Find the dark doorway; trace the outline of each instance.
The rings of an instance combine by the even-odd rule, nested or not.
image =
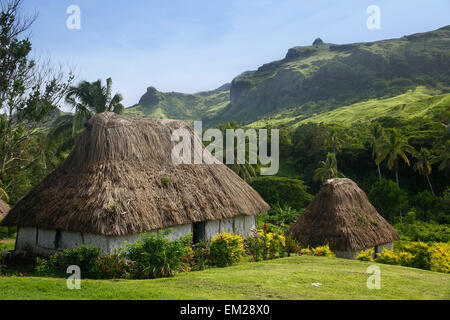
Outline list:
[[[203,240],[204,240],[205,234],[205,222],[199,222],[193,224],[193,243],[195,244]]]

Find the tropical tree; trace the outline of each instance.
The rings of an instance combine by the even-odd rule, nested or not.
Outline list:
[[[321,161],[320,163],[321,167],[320,167],[315,170],[314,181],[320,181],[323,183],[327,180],[332,178],[343,177],[345,176],[337,170],[336,159],[334,154],[332,153],[328,153],[325,161]]]
[[[36,172],[30,174],[31,168],[39,170],[46,169],[40,166],[46,161],[41,157],[44,146],[45,127],[47,123],[57,109],[58,105],[71,85],[74,77],[71,72],[67,73],[61,68],[56,70],[49,61],[37,60],[33,59],[31,54],[32,44],[28,37],[30,29],[37,16],[28,16],[24,14],[22,8],[23,0],[1,0],[0,5],[0,145],[0,179],[3,183],[0,193],[5,198],[6,190],[14,200],[24,194],[16,189],[25,187],[36,176]]]
[[[123,113],[124,107],[121,102],[123,98],[119,92],[112,96],[112,78],[108,78],[105,86],[100,79],[94,82],[82,81],[76,86],[71,86],[68,90],[65,101],[68,105],[72,106],[74,113],[61,116],[53,123],[52,128],[47,141],[47,148],[59,154],[71,149],[75,138],[83,129],[86,122],[95,114],[106,112],[113,112],[117,114]]]
[[[331,150],[332,154],[333,155],[336,168],[337,168],[337,153],[341,151],[342,147],[345,142],[344,135],[342,128],[335,126],[330,126],[329,128],[328,126],[328,131],[325,139],[325,143],[328,149]]]
[[[73,135],[76,135],[77,130],[94,114],[105,112],[113,112],[120,115],[123,111],[124,107],[121,102],[123,98],[119,92],[112,96],[112,78],[107,78],[105,87],[102,85],[102,81],[100,79],[94,82],[83,81],[76,86],[70,87],[66,96],[66,101],[75,111],[73,119]]]
[[[443,145],[442,145],[434,150],[434,154],[431,159],[431,163],[434,164],[439,164],[438,169],[440,170],[438,171],[443,171],[449,168],[450,168],[450,140],[449,140]]]
[[[380,167],[380,163],[377,162],[377,155],[378,157],[377,149],[383,136],[384,132],[383,128],[379,123],[375,123],[370,126],[370,133],[371,137],[370,141],[372,148],[372,158],[377,166],[378,173],[379,177],[379,182],[382,179]]]
[[[408,144],[408,138],[402,134],[394,128],[391,128],[383,137],[377,149],[378,156],[376,162],[378,165],[386,159],[388,160],[387,164],[389,169],[395,171],[396,182],[399,187],[399,179],[398,175],[399,163],[399,158],[402,158],[409,167],[410,163],[406,154],[413,154],[415,150],[413,147]]]
[[[429,185],[432,195],[435,196],[435,194],[431,183],[429,177],[430,172],[431,174],[432,168],[431,159],[432,157],[431,152],[426,148],[422,147],[419,152],[414,152],[414,156],[417,160],[413,167],[413,170],[419,172],[419,174],[424,175],[425,175]]]
[[[2,185],[2,181],[0,180],[0,200],[3,199],[5,199],[7,203],[8,201],[9,203],[9,197],[5,190],[1,187]]]

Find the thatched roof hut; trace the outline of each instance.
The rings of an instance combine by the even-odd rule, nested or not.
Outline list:
[[[369,201],[364,191],[360,189],[354,181],[346,178],[329,179],[316,196],[305,212],[287,232],[296,239],[304,246],[314,247],[329,244],[330,248],[339,256],[353,258],[361,250],[376,247],[378,252],[384,247],[390,248],[394,240],[398,240],[399,236],[393,227],[380,215]]]
[[[80,134],[73,150],[66,160],[16,204],[1,224],[52,230],[70,231],[107,236],[121,236],[132,235],[147,231],[207,221],[217,221],[245,216],[254,218],[257,214],[268,210],[269,207],[253,189],[231,170],[217,161],[213,164],[183,164],[177,165],[172,162],[171,153],[176,143],[171,138],[173,130],[183,128],[188,130],[193,139],[199,139],[188,122],[172,120],[146,119],[122,116],[111,113],[103,113],[93,117],[87,124],[84,132]]]
[[[3,220],[6,215],[9,211],[10,209],[8,205],[3,201],[0,198],[0,221]]]

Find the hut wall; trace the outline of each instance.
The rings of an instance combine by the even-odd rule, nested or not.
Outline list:
[[[357,251],[333,251],[336,255],[337,258],[353,259],[357,259],[356,258],[360,252],[359,250]]]
[[[233,218],[216,221],[207,221],[205,228],[205,238],[210,239],[215,235],[224,231],[229,233],[233,233],[238,234],[244,237],[248,237],[252,228],[256,228],[256,216],[238,216]]]
[[[394,244],[392,241],[391,243],[381,244],[383,245],[378,245],[376,248],[376,253],[382,253],[383,249],[392,250],[393,250],[394,246]]]
[[[367,248],[365,249],[354,251],[334,251],[334,252],[338,258],[354,259],[358,256],[361,251],[366,250],[371,248]],[[376,246],[374,250],[376,254],[381,253],[382,253],[383,249],[392,250],[393,250],[394,246],[393,242],[389,243],[388,243]]]
[[[94,246],[99,248],[105,253],[109,253],[124,246],[124,242],[133,243],[138,240],[139,234],[123,236],[105,236],[86,233],[67,231],[60,232],[59,247],[55,248],[56,231],[26,227],[20,227],[18,230],[16,244],[16,251],[18,254],[49,255],[61,250],[74,248],[83,245]],[[205,237],[210,240],[214,235],[223,231],[239,234],[244,237],[249,237],[251,228],[256,228],[256,216],[239,216],[234,218],[217,221],[208,221],[205,225]],[[187,234],[192,232],[192,224],[188,224],[171,227],[172,231],[167,237],[172,240],[180,238]]]

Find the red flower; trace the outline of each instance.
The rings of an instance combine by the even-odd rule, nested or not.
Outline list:
[[[264,224],[263,227],[264,230],[267,230],[267,224]]]

